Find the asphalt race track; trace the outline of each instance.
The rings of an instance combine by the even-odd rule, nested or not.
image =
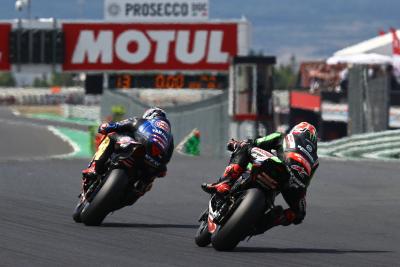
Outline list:
[[[30,121],[13,117],[10,112],[2,108],[0,112],[0,225],[0,266],[399,266],[400,256],[400,207],[400,165],[395,163],[329,161],[321,159],[321,165],[310,187],[308,195],[308,213],[304,223],[298,226],[276,227],[263,235],[254,237],[248,242],[243,242],[232,252],[217,252],[212,247],[200,248],[195,245],[193,237],[197,227],[197,217],[207,204],[208,199],[199,186],[202,181],[211,181],[222,172],[226,159],[192,158],[175,155],[169,166],[168,177],[158,180],[152,190],[133,206],[119,211],[106,218],[101,227],[87,227],[73,222],[71,215],[80,187],[80,170],[86,166],[86,160],[45,159],[50,155],[70,152],[71,148],[41,126],[34,126]]]

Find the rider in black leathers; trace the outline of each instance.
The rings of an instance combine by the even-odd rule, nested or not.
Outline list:
[[[165,177],[167,170],[167,164],[171,159],[174,147],[174,143],[169,120],[167,118],[165,111],[157,107],[147,109],[141,118],[135,117],[125,120],[117,122],[104,123],[99,126],[98,132],[105,135],[98,149],[88,167],[82,171],[82,189],[85,193],[93,180],[106,171],[106,163],[110,157],[114,150],[117,135],[120,134],[126,135],[131,137],[140,143],[145,146],[145,154],[142,161],[137,164],[141,167],[142,174],[145,174],[141,178],[141,190],[135,191],[132,197],[133,201],[135,197],[140,196],[151,189],[152,183],[156,177]]]
[[[284,210],[281,206],[277,206],[269,212],[265,214],[255,227],[253,235],[262,233],[274,226],[283,225],[298,224],[302,222],[306,214],[306,192],[312,177],[319,165],[317,153],[317,133],[314,126],[306,122],[302,122],[297,125],[286,135],[277,132],[258,139],[252,140],[237,141],[232,139],[228,144],[228,149],[233,151],[229,165],[227,166],[223,175],[217,183],[209,184],[203,184],[202,189],[209,193],[227,194],[235,181],[247,168],[257,168],[254,164],[250,164],[254,159],[254,153],[256,154],[258,149],[263,149],[268,151],[275,150],[276,155],[268,159],[266,163],[269,173],[262,173],[256,175],[262,175],[264,180],[267,180],[271,188],[279,190],[290,207]]]

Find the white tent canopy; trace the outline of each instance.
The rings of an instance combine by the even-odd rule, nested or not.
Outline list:
[[[342,49],[334,53],[334,56],[341,56],[354,54],[367,53],[376,53],[384,55],[391,56],[392,54],[392,39],[393,41],[392,33],[389,32],[383,35],[375,37],[359,43]],[[397,35],[400,36],[400,30],[397,30]]]
[[[327,59],[327,64],[331,64],[331,65],[343,63],[344,64],[391,64],[393,63],[393,59],[392,57],[374,53],[358,53],[360,54],[339,55],[335,55]]]

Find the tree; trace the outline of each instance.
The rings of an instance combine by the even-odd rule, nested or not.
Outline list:
[[[32,85],[34,87],[38,87],[42,88],[49,87],[49,85],[46,79],[44,78],[35,78]]]
[[[63,86],[67,87],[70,86],[74,86],[76,82],[74,81],[73,76],[72,74],[68,73],[53,73],[52,78],[50,84],[52,86]]]
[[[280,89],[285,90],[294,88],[296,86],[297,78],[297,65],[296,60],[294,56],[291,56],[290,61],[289,63],[285,64],[281,64],[278,66],[274,68],[274,86],[276,89]]]
[[[6,72],[4,73],[0,73],[0,86],[9,87],[14,87],[16,84],[14,76],[10,72]]]

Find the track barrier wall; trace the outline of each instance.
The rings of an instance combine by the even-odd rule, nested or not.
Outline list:
[[[320,156],[353,159],[367,159],[400,160],[400,130],[389,130],[380,132],[355,135],[329,142],[320,143],[318,147]]]

